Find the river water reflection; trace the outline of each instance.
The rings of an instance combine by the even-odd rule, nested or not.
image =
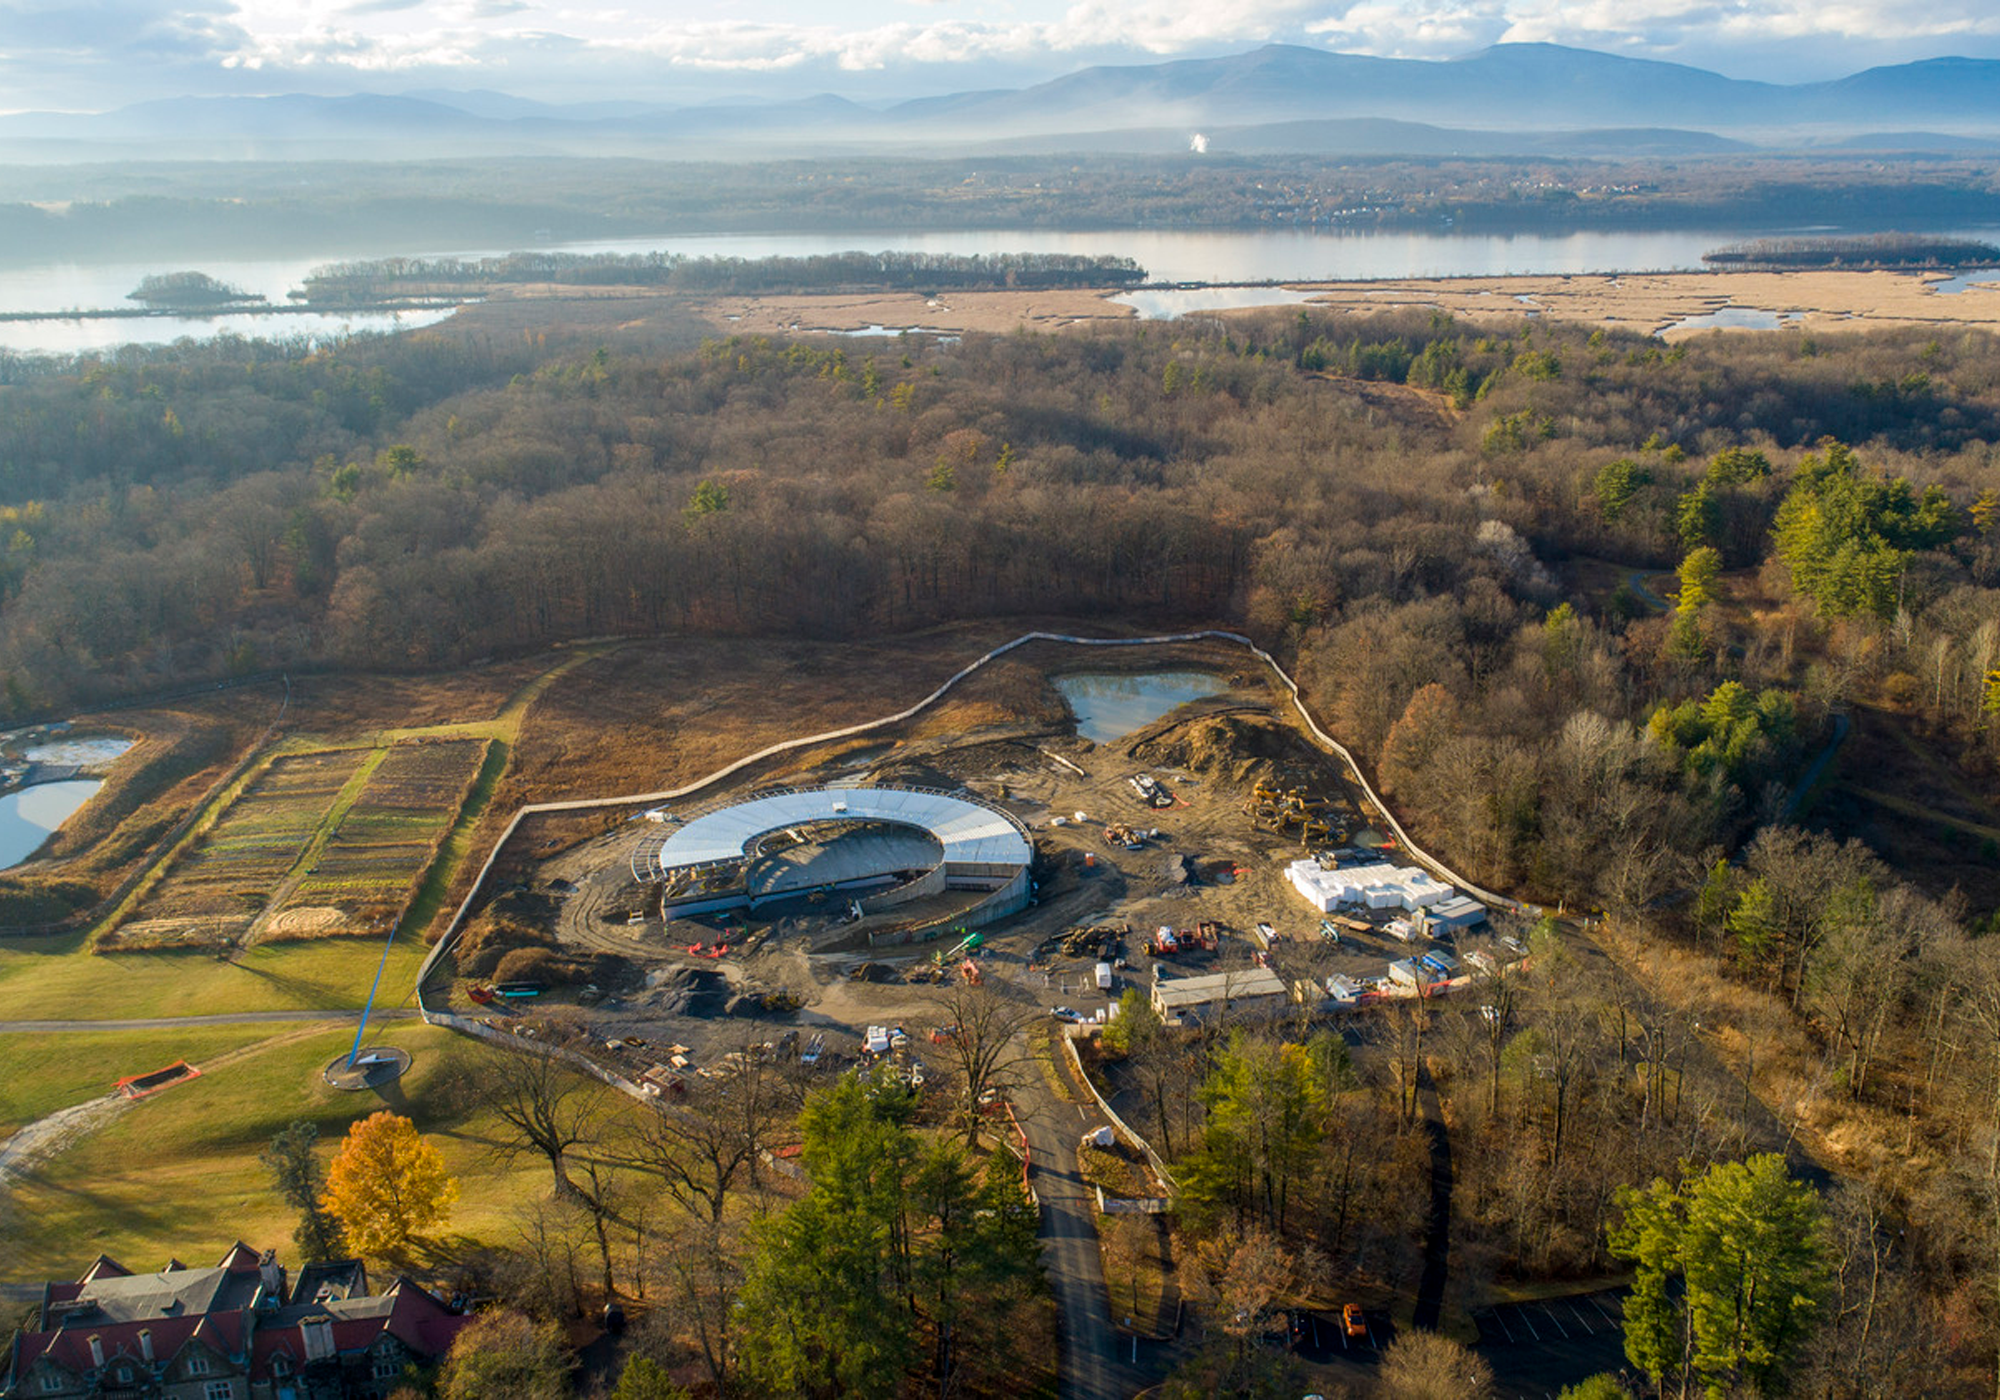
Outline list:
[[[371,253],[299,251],[282,257],[7,263],[0,251],[0,311],[130,308],[129,294],[146,275],[196,269],[281,306],[316,265],[366,256],[443,256],[474,258],[542,248],[583,254],[669,252],[695,257],[802,257],[856,250],[964,254],[1019,252],[1131,257],[1157,282],[1206,284],[1695,270],[1704,252],[1745,237],[1745,231],[1715,228],[1691,230],[1613,230],[1554,234],[1379,230],[1337,232],[1114,229],[1082,232],[1039,229],[662,235],[545,245],[532,249],[385,246]],[[226,332],[272,338],[355,329],[402,329],[440,319],[444,311],[281,316],[223,315],[135,320],[0,322],[0,348],[67,353],[131,342],[154,343]],[[1233,291],[1186,303],[1125,298],[1148,316],[1250,303],[1269,293]],[[2000,230],[1970,227],[1940,235],[1993,242]]]

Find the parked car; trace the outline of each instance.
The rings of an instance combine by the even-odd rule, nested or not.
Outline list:
[[[1351,1339],[1368,1339],[1369,1333],[1364,1311],[1359,1304],[1350,1302],[1344,1305],[1342,1309],[1343,1325],[1347,1336]]]
[[[1051,1016],[1060,1021],[1075,1023],[1081,1022],[1083,1018],[1080,1013],[1073,1009],[1065,1006],[1055,1006],[1050,1009]]]

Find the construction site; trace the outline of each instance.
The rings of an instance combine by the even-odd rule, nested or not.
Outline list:
[[[1110,730],[1063,675],[1040,678],[1046,693],[962,734],[913,733],[863,745],[834,745],[733,789],[704,792],[699,804],[644,807],[543,858],[489,902],[460,955],[456,1002],[507,1027],[608,1054],[623,1072],[658,1085],[760,1043],[830,1066],[891,1054],[921,1075],[922,1031],[942,1022],[941,990],[957,981],[989,984],[1061,1021],[1099,1021],[1133,987],[1184,1017],[1241,1013],[1254,983],[1261,1011],[1308,1016],[1442,982],[1487,928],[1433,926],[1427,909],[1452,890],[1413,868],[1389,888],[1425,903],[1363,897],[1336,915],[1304,898],[1299,869],[1396,871],[1399,857],[1343,763],[1320,750],[1261,671],[1240,666],[1208,672],[1197,699],[1166,685],[1154,696],[1143,671],[1114,678],[1125,699]],[[528,945],[505,954],[481,929],[512,928]],[[1204,1009],[1192,980],[1207,977],[1226,994]]]

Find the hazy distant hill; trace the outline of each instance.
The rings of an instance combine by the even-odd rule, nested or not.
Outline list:
[[[1335,118],[1240,126],[1208,126],[1200,133],[1204,150],[1211,156],[1264,156],[1294,154],[1358,157],[1686,156],[1735,153],[1753,149],[1744,143],[1710,133],[1662,128],[1623,128],[1565,131],[1477,131],[1381,118]],[[1137,127],[1119,130],[1083,131],[1068,135],[1031,135],[967,145],[977,153],[1016,155],[1043,153],[1166,155],[1190,150],[1191,135],[1185,127]]]
[[[1733,149],[1732,143],[1827,148],[1860,137],[1863,149],[1882,149],[1880,132],[1898,132],[1893,149],[1966,150],[1966,140],[2000,139],[2000,61],[1946,58],[1872,69],[1830,82],[1784,85],[1732,79],[1698,68],[1541,44],[1499,45],[1448,62],[1382,59],[1279,44],[1220,58],[1088,69],[1027,89],[970,91],[908,101],[882,111],[830,94],[780,102],[542,104],[496,92],[176,99],[92,115],[29,113],[0,118],[0,143],[14,159],[160,152],[188,155],[397,155],[408,158],[456,154],[789,155],[892,149],[1182,150],[1195,131],[1210,136],[1212,149],[1389,154],[1635,154]]]
[[[1036,87],[930,110],[931,120],[1048,131],[1164,123],[1259,124],[1313,118],[1383,118],[1465,129],[1526,130],[1549,127],[1686,126],[1712,130],[1752,118],[1766,121],[1786,90],[1768,85],[1736,82],[1702,70],[1544,45],[1503,45],[1450,62],[1391,60],[1274,45],[1227,58],[1088,69]]]

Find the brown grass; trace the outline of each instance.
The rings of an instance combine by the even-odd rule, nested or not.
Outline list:
[[[1658,1001],[1697,1018],[1719,1062],[1738,1080],[1748,1072],[1750,1090],[1823,1166],[1845,1177],[1873,1175],[1886,1166],[1908,1160],[1908,1124],[1900,1116],[1847,1097],[1824,1070],[1824,1059],[1811,1034],[1778,998],[1726,976],[1712,957],[1638,934],[1609,921],[1595,932],[1599,944]]]
[[[368,673],[312,676],[294,679],[292,704],[287,719],[287,732],[350,736],[378,728],[406,729],[439,724],[470,723],[493,718],[514,693],[561,657],[547,651],[457,671],[411,675]]]
[[[1099,1241],[1107,1292],[1115,1322],[1129,1318],[1135,1330],[1148,1334],[1156,1326],[1172,1266],[1162,1249],[1159,1226],[1153,1217],[1134,1215],[1099,1215],[1098,1220]]]
[[[1658,334],[1671,341],[1708,331],[1671,329],[1680,320],[1729,307],[1803,315],[1798,324],[1813,333],[1921,326],[2000,326],[2000,290],[1978,286],[1957,295],[1938,295],[1933,289],[1941,273],[1819,272],[1692,272],[1671,274],[1444,278],[1313,284],[1314,303],[1361,311],[1382,311],[1414,307],[1433,308],[1477,320],[1517,321],[1532,313],[1552,319]]]
[[[266,700],[261,715],[236,695],[232,702],[208,706],[123,712],[113,721],[79,720],[80,728],[126,734],[138,741],[107,773],[104,786],[50,840],[41,859],[0,876],[0,923],[18,927],[49,923],[92,907],[138,867],[173,825],[189,814],[267,725],[276,705]]]

